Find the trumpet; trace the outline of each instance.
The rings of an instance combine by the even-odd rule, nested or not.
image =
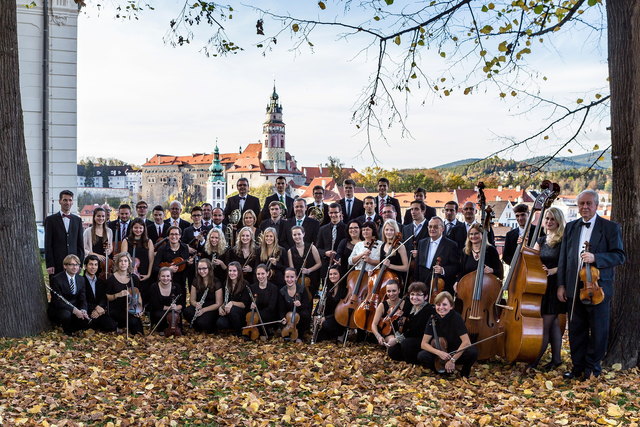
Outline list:
[[[313,205],[314,206],[310,206],[307,210],[307,216],[314,218],[320,223],[322,223],[324,219],[324,213],[323,209],[317,206]]]

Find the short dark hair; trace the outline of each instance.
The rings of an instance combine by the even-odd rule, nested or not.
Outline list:
[[[89,254],[91,255],[87,255],[84,260],[84,266],[87,266],[89,261],[97,261],[99,265],[99,258],[94,254]]]
[[[210,203],[206,202],[202,204],[201,207],[209,206],[209,207],[213,208],[213,205]]]
[[[237,180],[237,183],[240,183],[242,181],[246,182],[247,185],[249,185],[249,182],[247,178],[246,177],[242,177]]]
[[[371,196],[367,196],[365,197],[364,197],[363,201],[366,200],[370,199],[374,201],[375,204],[375,197]]]
[[[199,206],[194,206],[191,210],[190,214],[191,213],[192,214],[197,211],[202,212],[202,208]]]
[[[155,207],[154,205],[153,211],[160,211],[164,212],[164,209],[162,205],[156,205]]]
[[[315,192],[317,190],[322,190],[324,194],[325,189],[320,185],[317,185],[313,187],[312,191]]]
[[[282,202],[277,201],[273,200],[275,201],[271,201],[268,206],[270,208],[274,206],[278,206],[280,209],[281,207],[280,203]]]
[[[425,283],[416,281],[416,282],[411,283],[408,289],[408,293],[417,292],[421,292],[424,294],[428,293],[427,292],[427,287]]]
[[[423,201],[417,200],[413,200],[410,204],[410,205],[417,204],[419,205],[421,211],[424,212],[426,211],[426,205]]]
[[[329,209],[333,209],[337,208],[339,211],[339,212],[343,211],[341,209],[341,205],[338,203],[337,203],[334,202],[329,205]]]
[[[387,184],[389,187],[390,183],[389,181],[386,177],[382,177],[380,178],[379,178],[377,182],[378,184],[382,182],[383,183]]]
[[[424,188],[420,187],[418,187],[414,192],[414,196],[417,193],[422,193],[426,195],[426,190]]]
[[[529,211],[529,206],[523,203],[520,203],[513,208],[514,213],[528,213]]]
[[[69,196],[74,197],[74,193],[72,191],[68,190],[62,190],[59,194],[59,201],[65,195]]]
[[[148,208],[148,205],[146,201],[142,200],[141,199],[138,203],[137,201],[136,208],[137,208],[143,205],[147,206]]]
[[[454,205],[456,210],[457,211],[459,207],[458,203],[455,201],[449,201],[445,203],[445,207],[447,205]]]
[[[276,182],[279,180],[284,180],[286,183],[286,178],[283,176],[279,176],[276,178]]]
[[[123,209],[127,209],[131,211],[131,206],[128,204],[121,204],[118,208],[118,210]]]
[[[306,208],[307,203],[305,199],[301,197],[300,198],[299,196],[294,199],[294,204],[299,202],[303,202]]]
[[[375,239],[379,238],[378,237],[378,225],[371,221],[365,221],[361,226],[361,230],[365,228],[369,228],[372,230],[372,234]]]
[[[355,187],[356,185],[355,181],[352,179],[347,179],[343,182],[343,186],[346,185],[351,185]]]

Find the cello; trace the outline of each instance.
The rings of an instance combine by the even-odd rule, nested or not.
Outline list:
[[[367,295],[364,301],[361,302],[354,312],[354,322],[359,329],[365,330],[371,332],[371,326],[378,304],[386,298],[386,283],[391,280],[399,281],[397,274],[387,270],[387,266],[383,262],[395,254],[402,241],[402,233],[397,233],[392,243],[392,249],[385,259],[378,264],[381,267],[376,271],[374,268],[374,273],[369,277],[367,285]]]
[[[477,269],[464,275],[457,284],[457,296],[462,302],[462,310],[461,314],[467,328],[472,341],[480,341],[497,334],[499,329],[494,302],[500,291],[500,280],[493,274],[484,272],[486,253],[488,242],[488,234],[493,214],[491,207],[486,205],[486,199],[483,191],[484,185],[481,181],[478,185],[478,199],[483,213],[482,240]],[[503,343],[495,340],[488,340],[478,345],[478,360],[485,360],[503,353]]]
[[[353,329],[357,328],[353,315],[356,309],[366,297],[364,291],[368,291],[365,287],[363,292],[362,282],[366,272],[365,267],[365,261],[363,258],[359,263],[362,268],[358,271],[353,271],[347,275],[347,293],[344,299],[339,302],[335,310],[335,319],[340,325],[349,329]],[[375,239],[366,245],[366,249],[371,250],[376,246],[377,242]]]
[[[524,229],[524,239],[518,244],[506,279],[496,300],[496,306],[502,309],[499,322],[504,332],[504,354],[507,361],[533,362],[539,356],[543,338],[543,321],[541,314],[542,298],[545,292],[547,284],[547,275],[543,267],[539,256],[539,252],[526,245],[526,238],[529,234],[535,212],[541,211],[539,218],[543,218],[545,210],[550,206],[559,193],[559,185],[544,181],[541,186],[541,191],[535,202]],[[499,304],[506,289],[507,293],[505,304]],[[540,226],[535,233],[539,234]]]

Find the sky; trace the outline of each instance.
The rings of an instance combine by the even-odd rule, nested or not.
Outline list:
[[[78,18],[78,157],[114,157],[133,164],[142,164],[155,154],[186,155],[212,151],[217,141],[221,152],[234,152],[260,140],[265,113],[274,82],[284,110],[287,150],[296,157],[299,166],[316,166],[327,161],[328,156],[338,157],[345,165],[361,169],[375,164],[366,146],[366,135],[351,122],[354,106],[375,68],[374,51],[358,55],[367,42],[362,35],[341,39],[335,29],[318,31],[313,35],[314,48],[292,53],[288,33],[282,36],[273,50],[264,56],[253,46],[260,39],[255,33],[256,14],[244,8],[236,9],[234,19],[226,24],[232,39],[247,48],[241,53],[220,58],[208,58],[199,50],[208,36],[206,27],[196,29],[196,41],[188,47],[173,47],[163,41],[171,19],[178,15],[180,3],[166,0],[154,10],[141,13],[138,20],[118,20],[111,5],[99,10],[90,2]],[[412,136],[403,138],[398,125],[386,130],[387,143],[374,133],[372,147],[380,167],[389,168],[431,167],[468,157],[484,157],[506,145],[503,137],[521,139],[537,129],[549,117],[550,109],[527,112],[530,104],[523,102],[521,97],[501,99],[496,88],[490,84],[469,97],[454,91],[450,97],[438,97],[426,90],[414,90],[408,98],[406,124]],[[545,43],[529,61],[530,68],[544,70],[547,81],[539,80],[538,86],[544,95],[563,102],[570,102],[584,96],[584,89],[607,87],[606,40],[583,31]],[[592,123],[573,148],[573,153],[585,152],[597,145],[608,146],[608,115]],[[548,146],[531,146],[504,156],[519,159],[554,151],[554,144],[569,130],[562,130],[548,140]],[[335,3],[328,2],[327,14],[318,10],[315,2],[299,1],[292,12],[328,19],[338,13]],[[443,63],[433,51],[421,57],[425,70],[446,73]],[[279,2],[260,2],[262,7],[285,12]],[[265,19],[266,31],[276,24]],[[355,15],[353,22],[365,17]]]

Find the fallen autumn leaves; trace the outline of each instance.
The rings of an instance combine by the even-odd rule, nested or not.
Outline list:
[[[308,344],[287,344],[274,340],[264,343],[247,343],[237,338],[195,335],[166,339],[160,336],[136,338],[127,345],[123,336],[86,333],[82,338],[69,338],[54,331],[31,339],[0,339],[0,362],[2,366],[0,393],[0,424],[76,425],[81,423],[109,425],[258,424],[376,424],[427,425],[448,424],[510,425],[595,423],[612,425],[638,423],[640,403],[640,388],[637,369],[626,372],[610,371],[597,381],[568,383],[561,379],[559,371],[522,377],[521,366],[511,367],[498,363],[481,364],[475,367],[470,380],[450,380],[424,373],[422,368],[390,361],[379,348],[370,345],[352,344],[345,349],[332,343]]]

